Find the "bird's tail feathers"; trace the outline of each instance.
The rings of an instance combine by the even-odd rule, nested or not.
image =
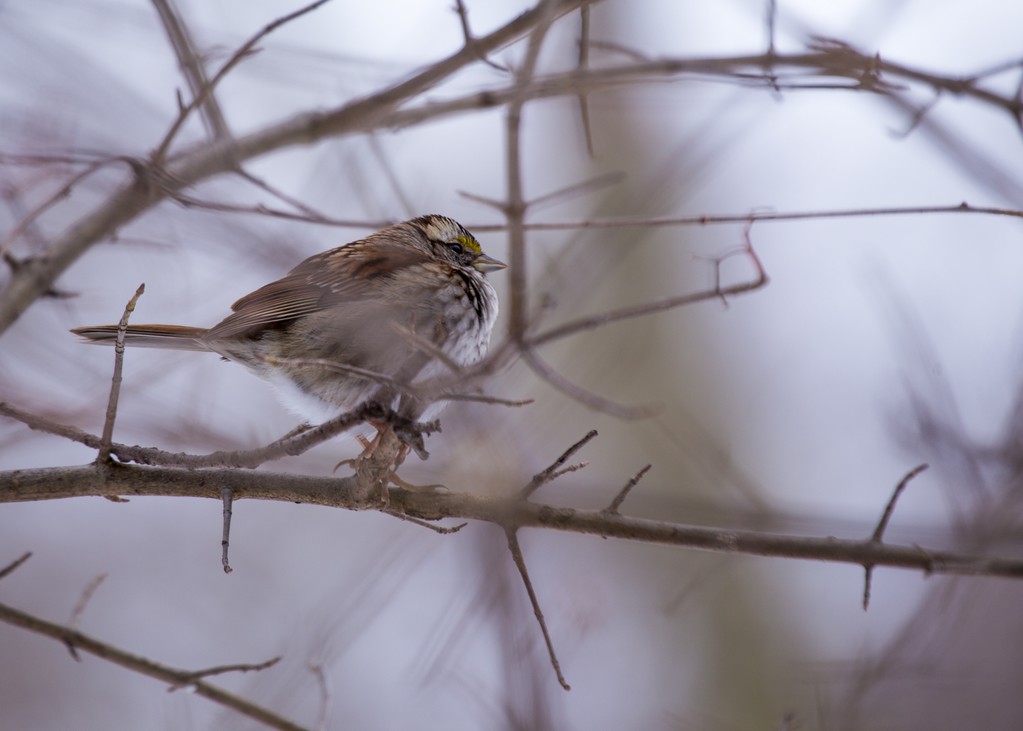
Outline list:
[[[135,347],[146,347],[200,351],[210,351],[209,347],[203,343],[202,338],[208,330],[204,328],[172,325],[150,324],[130,325],[127,329],[125,337],[126,344]],[[104,325],[81,327],[70,330],[89,343],[111,345],[116,343],[118,325]]]

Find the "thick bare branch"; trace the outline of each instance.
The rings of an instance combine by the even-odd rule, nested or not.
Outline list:
[[[506,527],[532,527],[676,546],[727,554],[765,556],[918,570],[930,574],[989,576],[1023,579],[1023,559],[976,555],[875,542],[868,539],[813,538],[697,526],[614,515],[602,510],[582,510],[508,499],[494,499],[459,493],[420,493],[391,488],[388,509],[429,521],[447,518],[480,520]],[[236,499],[256,499],[311,504],[357,510],[366,510],[367,504],[357,496],[355,479],[237,471],[230,469],[196,471],[115,464],[101,475],[92,466],[47,468],[0,472],[0,503],[105,495],[115,492],[121,495],[203,497],[221,501],[221,489],[229,486]]]

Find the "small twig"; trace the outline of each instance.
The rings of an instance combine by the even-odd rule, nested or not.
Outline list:
[[[927,469],[929,465],[925,463],[914,468],[905,475],[896,486],[871,537],[868,542],[879,545],[883,544],[883,535],[893,514],[896,502],[911,480]],[[865,581],[863,597],[863,607],[864,611],[868,610],[871,592],[872,574],[875,563],[864,563]]]
[[[98,587],[107,577],[107,573],[101,573],[87,584],[73,610],[68,625],[72,630],[77,629],[78,622],[89,601]],[[81,658],[78,653],[75,645],[71,642],[65,641],[66,648],[71,656],[76,662],[80,662]]]
[[[389,220],[371,221],[352,219],[340,219],[317,213],[307,206],[308,212],[299,213],[272,207],[262,203],[250,205],[204,200],[176,191],[167,191],[168,197],[185,208],[192,208],[229,213],[253,214],[295,221],[345,228],[377,230],[385,227],[395,222]]]
[[[96,461],[97,465],[102,465],[109,461],[112,440],[112,436],[118,405],[120,388],[122,379],[122,370],[128,321],[135,308],[137,302],[145,290],[145,284],[141,283],[127,305],[119,323],[115,343],[115,353],[114,366],[104,425]]]
[[[618,171],[611,171],[539,196],[528,203],[529,209],[533,211],[579,197],[594,193],[602,189],[614,186],[623,182],[626,177],[625,173]],[[532,225],[525,223],[524,228],[529,229]]]
[[[316,726],[316,731],[326,731],[332,703],[332,698],[326,672],[322,664],[310,662],[307,667],[316,680],[320,696],[320,709]]]
[[[551,385],[573,399],[595,410],[621,418],[630,420],[648,417],[657,413],[657,408],[652,405],[628,406],[617,403],[590,391],[569,380],[560,374],[544,361],[540,357],[531,347],[524,347],[521,351],[522,360],[539,376]]]
[[[371,420],[393,424],[404,432],[429,434],[438,430],[436,422],[423,423],[413,422],[375,403],[367,403],[349,412],[343,413],[315,427],[307,427],[258,449],[248,450],[221,450],[202,455],[169,452],[156,448],[111,443],[110,451],[122,462],[135,462],[146,465],[159,465],[171,467],[185,467],[193,469],[222,467],[255,468],[267,462],[287,456],[296,456],[358,424]],[[6,402],[0,402],[0,414],[16,419],[31,428],[66,438],[92,448],[98,448],[101,441],[99,437],[70,426],[64,425],[19,409]]]
[[[468,11],[463,0],[455,0],[455,11],[459,18],[463,34],[464,44],[467,49],[475,49],[478,45],[476,38],[472,33],[468,20]],[[481,53],[477,57],[488,65],[500,71],[507,72],[508,69],[489,59],[486,55]]]
[[[651,57],[625,45],[609,41],[591,40],[589,44],[591,48],[608,51],[619,54],[637,63],[647,64],[651,61]]]
[[[634,475],[618,493],[608,506],[602,512],[609,514],[619,514],[619,509],[630,492],[651,468],[651,464],[647,464]]]
[[[574,454],[598,435],[597,430],[590,430],[585,436],[567,449],[550,465],[544,470],[536,474],[528,484],[519,491],[518,498],[525,501],[540,487],[555,479],[558,469]]]
[[[104,572],[99,574],[90,581],[83,590],[81,595],[72,612],[68,624],[70,628],[77,629],[82,615],[85,609],[95,592],[107,577],[108,573]]]
[[[513,407],[522,407],[534,403],[534,399],[512,400],[489,396],[481,394],[446,394],[437,397],[437,401],[462,401],[475,402]]]
[[[169,689],[171,691],[188,686],[194,686],[197,681],[201,679],[231,672],[240,672],[244,673],[261,671],[276,665],[282,658],[278,656],[263,662],[255,664],[243,663],[215,666],[205,669],[187,673]]]
[[[714,299],[723,299],[755,291],[767,285],[769,279],[749,236],[749,230],[754,220],[761,220],[747,215],[743,244],[715,258],[715,282],[712,288],[703,291],[663,299],[572,320],[528,338],[525,342],[524,357],[536,346],[577,333],[598,328],[617,321],[631,319]],[[755,278],[726,288],[721,288],[720,275],[720,266],[723,260],[741,253],[749,257],[756,274]],[[576,390],[582,390],[574,384]]]
[[[233,571],[229,563],[229,544],[232,515],[233,495],[233,490],[229,487],[223,487],[221,492],[223,511],[222,540],[222,565],[224,573],[228,574]]]
[[[770,57],[774,55],[776,46],[775,42],[777,18],[777,4],[776,0],[768,0],[766,9],[765,20],[767,28],[767,55]]]
[[[202,60],[195,49],[195,45],[188,28],[169,0],[152,0],[177,58],[180,67],[188,83],[193,97],[200,95],[208,84]],[[230,137],[230,133],[223,113],[214,95],[210,92],[206,94],[200,110],[212,139],[217,140]],[[186,106],[178,92],[179,113],[184,111]]]
[[[577,68],[580,72],[584,72],[588,66],[590,43],[590,5],[582,5],[580,9],[580,36],[578,53]],[[590,158],[594,158],[594,146],[588,101],[588,97],[584,90],[580,90],[577,98],[585,139],[587,152]]]
[[[571,689],[562,673],[545,620],[527,570],[517,535],[516,529],[508,527],[505,532],[510,552],[524,584],[536,618],[540,626],[546,645],[552,667],[556,674],[557,679],[562,688],[567,691]]]
[[[252,53],[255,46],[260,40],[281,26],[316,9],[330,0],[317,0],[268,24],[239,47],[227,61],[180,112],[172,125],[151,157],[152,162],[157,166],[161,165],[171,144],[192,111],[204,105],[215,88],[223,79],[239,62]]]
[[[111,162],[116,161],[120,158],[107,158],[92,162],[83,170],[73,176],[58,190],[23,216],[0,243],[0,258],[9,254],[9,249],[26,230],[45,212],[70,195],[77,184]]]
[[[0,603],[0,620],[7,623],[56,640],[133,671],[167,683],[173,687],[188,685],[194,688],[195,693],[247,717],[281,731],[310,731],[305,727],[300,726],[263,707],[208,683],[200,678],[209,671],[198,674],[160,664],[134,653],[125,651],[68,627],[50,622]],[[257,669],[261,666],[230,666],[236,670]]]
[[[26,552],[16,560],[0,570],[0,579],[2,579],[14,572],[32,556],[32,552]]]
[[[317,222],[334,220],[309,206],[304,202],[286,193],[248,171],[244,169],[238,169],[237,174],[250,183],[301,212],[303,219]],[[384,226],[369,226],[369,228],[381,228]],[[340,225],[342,222],[337,221]]]
[[[406,514],[398,510],[387,508],[382,511],[386,514],[399,519],[428,529],[436,533],[443,535],[449,535],[457,532],[469,524],[465,522],[453,526],[447,527],[435,525],[429,522]]]
[[[522,63],[516,71],[512,95],[506,110],[505,137],[506,199],[502,210],[507,221],[509,254],[508,291],[508,332],[511,340],[520,344],[524,339],[529,326],[528,309],[527,254],[525,243],[524,219],[528,206],[524,192],[521,127],[523,107],[534,98],[525,91],[533,80],[544,39],[556,18],[557,4],[550,0],[546,0],[536,5],[540,14],[529,36]]]
[[[910,481],[928,468],[928,464],[924,463],[919,465],[908,472],[900,481],[895,488],[885,508],[880,520],[871,537],[871,541],[878,543],[882,542],[884,532],[892,516],[897,501],[901,494],[905,489]]]

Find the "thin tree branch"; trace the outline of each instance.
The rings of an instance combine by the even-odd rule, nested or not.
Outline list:
[[[113,157],[94,161],[87,165],[85,169],[75,174],[54,193],[24,215],[0,242],[0,257],[8,256],[11,247],[38,218],[51,208],[71,195],[76,185],[110,163],[116,161]]]
[[[49,637],[128,669],[167,683],[173,687],[188,686],[197,694],[270,727],[284,731],[309,731],[304,727],[300,726],[250,701],[235,695],[196,677],[196,673],[156,663],[144,657],[127,652],[69,627],[49,622],[6,605],[0,603],[0,621]],[[250,669],[257,666],[234,666],[229,669]]]
[[[765,286],[769,281],[765,271],[748,238],[750,222],[747,218],[746,241],[741,251],[749,255],[754,265],[757,276],[749,281],[723,288],[718,283],[712,289],[685,295],[667,298],[572,320],[528,338],[525,344],[531,348],[584,331],[598,328],[617,321],[639,317],[689,305],[699,302],[735,296],[755,291]]]
[[[619,509],[631,491],[646,474],[650,470],[652,465],[648,464],[639,470],[626,484],[617,494],[608,506],[603,511],[610,514],[619,514]]]
[[[519,352],[523,360],[535,374],[569,397],[597,411],[628,420],[645,418],[657,414],[657,406],[651,405],[627,406],[608,399],[580,386],[557,372],[530,347],[526,347]]]
[[[189,29],[174,6],[172,0],[152,0],[190,89],[193,100],[203,98],[200,109],[210,137],[215,140],[229,138],[230,134],[224,115],[208,81],[204,65],[197,51]]]
[[[26,552],[17,559],[0,570],[0,579],[2,579],[9,575],[19,568],[23,564],[32,557],[32,552]]]
[[[96,460],[97,464],[101,465],[109,461],[114,424],[116,417],[122,380],[123,361],[125,349],[125,341],[129,319],[139,299],[145,290],[145,286],[142,282],[127,304],[118,325],[114,351],[114,365],[103,430]]]
[[[928,468],[928,464],[921,464],[909,471],[900,481],[895,488],[869,541],[880,545],[883,541],[883,535],[893,514],[896,502],[910,481]],[[874,564],[864,564],[865,574],[863,598],[863,607],[864,611],[868,610],[871,593],[871,587]]]
[[[550,465],[532,478],[530,482],[519,491],[518,496],[521,500],[526,500],[539,488],[555,479],[558,473],[558,469],[573,455],[599,434],[596,430],[590,430],[586,435],[567,449]]]
[[[580,32],[578,48],[577,68],[583,71],[587,69],[589,61],[590,39],[590,6],[582,6],[580,10]],[[587,152],[590,158],[594,158],[594,146],[587,93],[580,91],[577,98]]]
[[[270,444],[254,450],[240,450],[218,451],[202,455],[169,452],[157,448],[136,446],[114,443],[110,444],[110,453],[123,462],[135,462],[145,465],[159,465],[192,469],[224,467],[255,468],[267,462],[287,456],[295,456],[351,428],[370,419],[395,425],[403,431],[429,433],[437,429],[434,423],[416,424],[374,404],[365,404],[354,410],[340,415],[317,426],[297,430]],[[36,415],[0,401],[0,414],[20,421],[33,429],[64,437],[92,448],[100,448],[101,438],[78,429]]]
[[[280,27],[320,7],[330,0],[316,0],[311,3],[268,24],[239,47],[228,60],[207,83],[201,84],[194,94],[191,102],[180,109],[179,114],[161,142],[151,156],[152,163],[161,166],[173,141],[190,114],[197,108],[205,108],[215,88],[237,64],[252,53],[254,48],[259,41]],[[194,80],[190,77],[190,82]]]
[[[549,656],[550,663],[562,688],[567,691],[572,690],[562,672],[546,622],[528,572],[518,539],[516,529],[506,527],[505,532],[510,553],[526,589],[533,611],[541,630]]]

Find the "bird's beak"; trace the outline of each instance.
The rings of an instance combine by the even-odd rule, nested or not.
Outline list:
[[[474,268],[483,273],[500,270],[506,268],[507,264],[482,253],[471,263]]]

